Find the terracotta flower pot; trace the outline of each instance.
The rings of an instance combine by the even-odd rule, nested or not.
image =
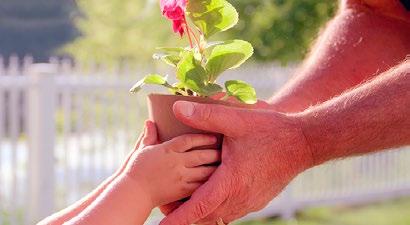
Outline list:
[[[208,98],[189,96],[166,95],[158,94],[150,94],[148,97],[149,118],[156,123],[157,128],[160,142],[162,142],[170,140],[175,137],[185,134],[212,134],[216,136],[218,141],[215,145],[211,146],[205,146],[201,148],[206,148],[221,149],[223,137],[223,135],[219,134],[211,133],[206,131],[195,129],[186,125],[181,122],[174,116],[173,109],[173,104],[177,101],[181,100],[186,101],[209,104],[217,104],[233,106],[234,104],[224,101]]]

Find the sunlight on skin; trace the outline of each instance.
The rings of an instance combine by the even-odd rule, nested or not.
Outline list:
[[[123,225],[130,224],[143,224],[154,207],[176,201],[189,196],[215,171],[216,166],[203,166],[221,161],[219,151],[209,149],[187,151],[196,147],[212,145],[216,140],[215,136],[201,135],[184,135],[158,145],[157,135],[154,123],[147,121],[145,135],[138,149],[134,151],[126,161],[125,166],[117,177],[106,182],[103,189],[99,188],[91,194],[92,198],[85,198],[87,203],[69,207],[70,210],[64,210],[47,218],[38,224],[119,224]]]
[[[404,128],[410,124],[401,116],[410,114],[408,104],[410,96],[408,92],[410,67],[409,63],[403,61],[410,50],[410,14],[402,9],[399,3],[386,0],[351,1],[343,2],[343,7],[318,40],[313,50],[296,77],[271,100],[271,106],[261,101],[255,108],[272,109],[284,112],[302,112],[293,114],[285,114],[264,110],[235,109],[222,106],[211,106],[179,102],[175,106],[176,116],[185,123],[194,127],[219,132],[225,134],[222,157],[222,164],[205,184],[194,193],[191,199],[173,212],[161,223],[166,224],[190,224],[198,221],[212,223],[230,222],[251,212],[261,209],[289,183],[299,173],[313,166],[331,159],[369,152],[404,144],[410,144],[409,135]],[[153,174],[159,169],[151,164],[160,156],[161,147],[154,148],[158,150],[142,150],[150,160],[140,160],[151,163],[143,165],[137,159],[145,154],[131,153],[121,169],[82,201],[65,211],[47,219],[42,224],[61,224],[69,219],[71,224],[99,224],[103,223],[124,224],[142,224],[153,207],[177,200],[184,196],[189,196],[199,185],[179,191],[167,192],[170,196],[162,196],[163,187],[181,189],[181,182],[175,182],[170,175],[170,184],[147,182],[137,168],[142,167]],[[168,162],[179,161],[164,156],[162,169],[171,175]],[[144,195],[151,184],[155,191]],[[148,146],[156,141],[144,143]],[[346,91],[358,85],[354,90]],[[323,130],[329,131],[323,136]],[[389,49],[384,44],[389,42]],[[397,65],[394,70],[388,69]],[[174,211],[175,206],[168,212]],[[305,110],[310,106],[318,105]],[[211,174],[210,170],[206,178]]]
[[[337,16],[329,23],[317,41],[309,56],[297,72],[295,77],[271,99],[272,108],[284,112],[295,112],[302,111],[311,106],[328,100],[380,74],[401,63],[410,52],[410,23],[408,23],[375,13],[365,6],[355,4],[341,9]],[[389,43],[388,48],[385,43]]]
[[[408,11],[404,8],[402,4],[399,0],[395,1],[389,0],[348,0],[345,4],[349,7],[355,7],[355,5],[357,5],[364,4],[366,8],[367,7],[376,12],[381,14],[408,22],[410,22],[410,15]]]
[[[410,94],[407,90],[409,86],[410,63],[405,61],[407,55],[410,51],[410,24],[408,18],[410,12],[404,12],[402,8],[396,11],[390,7],[385,10],[373,9],[384,5],[376,0],[365,4],[361,1],[350,1],[344,4],[338,15],[329,24],[317,42],[310,55],[297,75],[276,95],[272,98],[270,109],[293,114],[284,114],[271,111],[256,111],[218,106],[195,104],[180,102],[173,106],[176,116],[183,122],[193,127],[225,134],[221,165],[210,179],[194,193],[190,200],[171,213],[162,221],[162,225],[186,225],[194,223],[214,223],[220,218],[225,222],[230,222],[263,207],[274,197],[300,172],[328,160],[376,151],[386,148],[410,144],[409,122],[405,115],[409,115]],[[398,16],[391,17],[392,13]]]
[[[208,181],[197,190],[188,201],[166,217],[160,224],[164,225],[205,223],[215,223],[220,217],[225,222],[229,222],[261,209],[284,189],[289,182],[301,172],[330,160],[357,155],[410,144],[410,121],[408,117],[410,113],[410,62],[388,71],[363,85],[329,101],[300,113],[292,114],[284,114],[273,111],[241,109],[217,105],[211,105],[180,101],[176,102],[174,106],[175,116],[184,123],[198,129],[225,134],[222,150],[222,163]]]

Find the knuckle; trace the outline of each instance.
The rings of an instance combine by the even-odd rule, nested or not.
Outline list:
[[[208,214],[209,208],[208,204],[206,203],[208,202],[203,201],[199,201],[195,206],[195,208],[194,213],[197,218],[201,218]]]
[[[186,193],[190,191],[190,187],[186,184],[182,185],[181,184],[180,190],[182,193]]]
[[[201,120],[206,121],[210,120],[211,117],[214,112],[215,111],[213,107],[209,106],[202,107],[202,110],[200,112],[200,114]]]
[[[188,146],[188,147],[192,146],[193,140],[192,136],[190,135],[186,135],[182,140],[182,142],[184,146]]]
[[[180,167],[178,170],[177,168],[176,175],[177,181],[183,181],[184,179],[184,173]]]
[[[171,147],[169,145],[161,144],[162,152],[163,150],[164,154],[169,155],[167,154],[172,154],[172,152],[173,152]]]
[[[173,161],[169,160],[170,161],[166,162],[167,164],[167,168],[171,170],[175,170],[178,166],[179,164],[172,160]]]
[[[181,190],[183,193],[192,194],[195,189],[195,188],[194,186],[187,183],[185,183],[185,184],[181,186]]]
[[[172,154],[173,152],[174,151],[170,148],[164,148],[164,150],[163,151],[166,156],[168,156]]]
[[[213,212],[212,213],[208,215],[204,218],[199,221],[200,224],[212,225],[215,224],[216,221],[220,218],[222,217],[218,214],[219,213]]]
[[[209,173],[207,169],[205,169],[201,171],[201,177],[205,177],[208,176]]]

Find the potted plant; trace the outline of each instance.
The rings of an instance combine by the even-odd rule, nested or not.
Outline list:
[[[253,54],[253,48],[251,44],[242,40],[217,41],[209,42],[209,38],[217,33],[225,31],[236,25],[238,21],[238,14],[235,8],[225,0],[183,0],[161,0],[160,4],[163,15],[173,22],[173,30],[181,36],[186,36],[189,42],[189,47],[161,47],[157,49],[162,52],[154,54],[153,58],[160,60],[175,68],[175,72],[178,82],[173,84],[168,83],[167,76],[156,74],[149,74],[135,84],[130,91],[136,93],[146,84],[160,85],[168,89],[171,95],[151,94],[148,98],[150,120],[156,121],[160,141],[166,141],[182,134],[193,133],[204,133],[204,131],[196,130],[185,125],[178,121],[174,116],[172,108],[174,103],[179,100],[183,100],[202,103],[233,105],[225,100],[230,97],[234,97],[244,105],[256,103],[257,99],[254,88],[243,81],[237,80],[226,81],[223,87],[216,83],[218,78],[225,70],[237,68]],[[222,92],[221,100],[215,100],[209,97]]]

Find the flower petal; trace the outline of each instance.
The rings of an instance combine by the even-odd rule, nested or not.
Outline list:
[[[174,20],[173,23],[173,30],[175,33],[179,33],[181,37],[183,36],[184,32],[184,26],[183,28],[184,21],[180,20]]]
[[[185,12],[186,8],[187,0],[160,0],[160,5],[162,13],[164,16],[173,22],[173,29],[175,33],[179,33],[181,36],[184,34],[184,30],[183,25],[185,22]]]

